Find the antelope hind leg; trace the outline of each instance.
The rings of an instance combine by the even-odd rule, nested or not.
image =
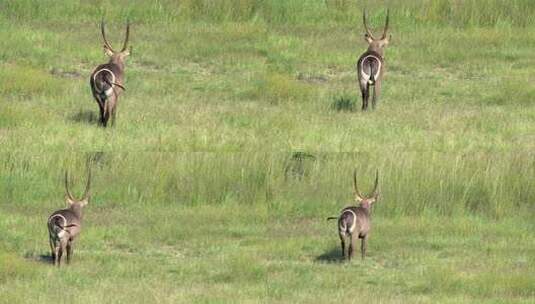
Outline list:
[[[345,259],[346,255],[345,242],[345,237],[341,234],[338,236],[340,237],[341,245],[342,254],[342,258]]]
[[[52,260],[55,260],[55,249],[54,242],[52,238],[53,237],[49,237],[49,241],[51,250],[51,254]]]
[[[360,87],[362,98],[362,111],[364,111],[367,109],[369,96],[369,85],[366,83],[360,83]]]
[[[70,241],[69,241],[66,246],[67,254],[66,258],[67,260],[67,264],[70,264],[71,258],[73,251],[73,243]]]
[[[374,86],[372,101],[372,109],[375,109],[377,103],[381,92],[381,81],[377,81]]]
[[[366,254],[367,244],[367,236],[364,236],[361,240],[361,253],[362,259],[364,259]]]

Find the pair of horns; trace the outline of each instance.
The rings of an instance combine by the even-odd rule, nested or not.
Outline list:
[[[367,197],[365,196],[363,196],[358,189],[357,176],[357,172],[355,169],[353,178],[355,195],[360,199],[363,199]],[[379,174],[377,169],[376,172],[376,176],[375,181],[374,188],[371,195],[367,198],[375,198],[378,196],[378,192]]]
[[[101,22],[101,29],[102,35],[106,48],[110,49],[112,52],[116,53],[106,38],[105,31],[105,25],[103,19]],[[120,52],[124,52],[127,48],[129,39],[129,32],[130,24],[131,23],[127,22],[126,30],[126,34],[122,49],[121,50]]]
[[[373,35],[373,34],[367,25],[367,17],[366,12],[364,9],[363,16],[363,21],[366,32],[366,34],[372,38],[373,40],[377,40]],[[386,38],[389,25],[389,10],[387,9],[386,21],[382,36],[379,40],[385,39]]]
[[[66,193],[69,199],[73,201],[81,201],[89,199],[90,195],[91,174],[91,171],[89,165],[88,167],[88,174],[86,186],[82,199],[80,200],[75,199],[69,189],[69,174],[67,169],[65,172],[65,185]]]

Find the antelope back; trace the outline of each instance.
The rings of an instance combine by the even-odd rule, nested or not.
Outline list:
[[[55,239],[61,239],[67,236],[70,238],[74,238],[80,233],[81,229],[81,217],[75,213],[72,209],[63,209],[55,212],[48,218],[48,228],[50,236]]]
[[[90,82],[91,87],[94,94],[98,96],[102,99],[106,99],[114,96],[118,96],[122,90],[114,90],[114,86],[119,86],[124,89],[123,82],[124,84],[124,71],[116,64],[111,63],[107,63],[98,66],[91,75]]]
[[[339,223],[339,232],[342,234],[356,234],[361,237],[366,235],[370,229],[370,215],[368,210],[359,206],[351,206],[343,209],[340,215],[338,225]]]

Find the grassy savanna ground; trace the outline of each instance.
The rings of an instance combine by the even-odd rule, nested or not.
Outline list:
[[[317,154],[315,159],[294,161],[289,154],[217,153],[154,154],[132,153],[94,154],[92,200],[86,211],[84,232],[77,245],[72,265],[58,270],[50,266],[45,222],[48,214],[63,204],[63,167],[74,171],[75,192],[81,192],[84,184],[84,158],[55,153],[38,156],[31,154],[3,154],[0,175],[0,285],[1,301],[5,303],[58,301],[72,303],[127,302],[132,303],[250,302],[287,303],[373,302],[392,303],[480,302],[531,303],[534,299],[533,268],[535,264],[533,209],[535,170],[531,155],[504,155],[450,156],[442,154],[380,157],[364,154]],[[360,185],[363,191],[370,191],[375,165],[381,172],[381,199],[374,210],[374,226],[367,259],[341,264],[335,224],[324,220],[351,201],[351,172],[340,168],[360,167]]]
[[[77,2],[23,0],[0,3],[0,38],[10,44],[0,50],[1,103],[0,140],[2,150],[11,150],[22,146],[33,151],[253,151],[301,149],[314,151],[427,150],[455,152],[531,150],[535,142],[533,67],[532,51],[535,46],[534,20],[535,5],[529,1],[373,1],[357,4],[352,1],[151,1]],[[96,125],[97,107],[90,94],[88,76],[96,65],[105,61],[98,25],[103,15],[107,21],[110,38],[119,49],[124,33],[124,22],[128,18],[133,22],[131,43],[134,51],[127,64],[126,94],[120,99],[118,124],[115,129],[103,130]],[[372,26],[382,27],[387,4],[392,14],[392,42],[386,52],[388,71],[378,112],[372,113],[335,111],[333,105],[347,99],[359,109],[360,103],[354,68],[358,54],[366,49],[362,34],[361,9],[368,6]]]
[[[254,0],[182,1],[0,1],[0,40],[9,42],[0,51],[0,303],[194,302],[343,303],[360,302],[395,303],[534,302],[535,217],[535,97],[532,54],[535,47],[535,4],[530,1],[477,0],[403,1],[258,1]],[[77,192],[83,191],[86,156],[94,158],[93,200],[87,208],[84,231],[75,250],[73,266],[59,270],[49,266],[46,216],[63,205],[63,169],[71,169]],[[133,22],[131,42],[134,51],[127,64],[126,93],[121,97],[117,125],[106,130],[97,126],[97,107],[90,94],[87,78],[96,65],[105,61],[97,22],[104,16],[108,23],[108,35],[118,49],[127,17]],[[376,167],[381,173],[381,199],[374,210],[368,259],[340,264],[335,224],[324,220],[351,202],[351,172],[358,167],[362,188],[370,189]],[[382,27],[386,5],[391,9],[392,44],[386,51],[388,70],[377,112],[359,113],[360,100],[355,81],[356,56],[365,49],[361,19],[362,7],[368,7],[373,26]],[[309,151],[314,157],[294,158],[290,151]]]

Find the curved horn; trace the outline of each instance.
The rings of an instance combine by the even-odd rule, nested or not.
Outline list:
[[[85,190],[83,196],[82,200],[85,200],[89,198],[90,197],[90,193],[91,175],[91,168],[89,163],[88,165],[88,176]]]
[[[389,26],[389,9],[387,9],[387,14],[386,19],[385,26],[382,37],[381,39],[385,39],[386,38]]]
[[[66,193],[69,199],[73,201],[75,200],[72,195],[69,189],[68,178],[68,170],[66,170],[65,173],[65,187]]]
[[[355,168],[354,173],[353,179],[354,185],[354,190],[355,194],[357,197],[357,198],[362,200],[363,198],[363,197],[360,193],[358,189],[357,182],[357,172]]]
[[[372,197],[377,197],[379,193],[378,192],[379,176],[378,169],[376,169],[376,176],[375,180],[374,187],[372,194]]]
[[[110,43],[107,41],[105,33],[105,29],[104,20],[102,20],[101,23],[101,31],[104,42],[106,47],[112,51],[115,52],[112,47]]]
[[[129,38],[129,34],[130,22],[127,22],[126,33],[126,35],[125,40],[123,44],[123,49],[122,47],[121,52],[123,52],[127,49]]]
[[[375,39],[372,33],[368,27],[367,24],[367,19],[366,12],[364,9],[363,14],[363,22],[366,32],[366,34],[372,38],[373,39]]]

